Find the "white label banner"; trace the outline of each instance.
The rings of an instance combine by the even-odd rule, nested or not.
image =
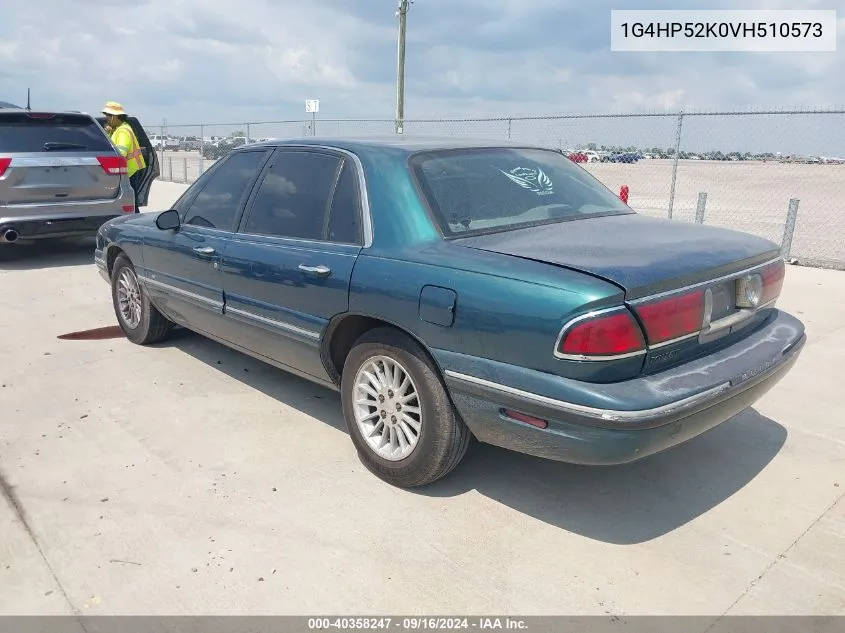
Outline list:
[[[836,10],[611,10],[611,51],[636,52],[836,52],[837,24]]]

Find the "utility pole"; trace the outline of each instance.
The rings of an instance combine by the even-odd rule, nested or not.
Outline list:
[[[395,130],[397,134],[402,134],[404,125],[404,101],[405,83],[404,79],[405,69],[405,48],[407,15],[409,7],[413,0],[398,0],[398,6],[396,15],[399,19],[398,53],[397,76],[397,94],[396,115]]]

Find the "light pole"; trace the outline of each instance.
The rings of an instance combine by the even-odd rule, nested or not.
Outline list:
[[[396,15],[399,19],[398,52],[397,77],[397,96],[396,111],[395,132],[402,135],[404,124],[404,87],[405,53],[406,24],[409,7],[413,0],[398,0],[398,4]]]

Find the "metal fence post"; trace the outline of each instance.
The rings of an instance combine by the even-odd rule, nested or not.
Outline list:
[[[169,182],[173,182],[172,157],[168,157],[168,180]]]
[[[696,212],[695,222],[699,224],[704,224],[705,209],[707,197],[707,192],[700,192],[698,196],[698,201],[697,205]]]
[[[246,143],[249,144],[250,142],[250,123],[247,122],[245,125],[246,131]]]
[[[165,127],[163,124],[160,129],[160,135],[159,139],[160,145],[160,164],[162,172],[162,176],[163,178],[164,163],[165,141],[165,136],[164,138],[165,131]]]
[[[796,226],[799,200],[793,197],[789,202],[787,217],[783,235],[781,252],[783,259],[788,260],[790,256],[793,237]]]
[[[200,123],[200,131],[199,154],[198,177],[201,176],[204,170],[204,126]]]
[[[681,141],[683,117],[683,109],[680,110],[678,117],[678,122],[676,136],[675,152],[674,156],[670,194],[668,213],[668,218],[672,219],[675,194],[677,175],[679,156],[679,150]]]
[[[509,140],[511,139],[512,129],[512,119],[508,117],[507,124],[507,139]]]
[[[182,182],[186,183],[187,184],[188,183],[187,164],[187,158],[183,156],[182,160],[183,164],[183,178]]]

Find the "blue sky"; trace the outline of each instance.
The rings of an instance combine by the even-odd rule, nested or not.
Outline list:
[[[418,118],[659,110],[845,106],[845,0],[711,0],[705,3],[682,0],[615,0],[415,0],[408,19],[406,118]],[[393,118],[395,106],[396,34],[395,0],[132,0],[37,0],[4,4],[0,26],[0,100],[22,103],[30,86],[34,105],[96,111],[106,99],[118,100],[151,127],[164,119],[176,123],[283,120],[304,118],[304,99],[321,99],[320,118]],[[622,53],[610,51],[610,8],[703,8],[838,9],[839,26],[836,53]],[[648,124],[615,122],[590,124],[588,136],[604,135],[610,125],[644,143],[654,137],[657,145],[671,144],[675,122],[668,119]],[[817,144],[819,152],[836,153],[843,134],[832,139],[821,119],[808,119],[788,129],[796,143]],[[530,133],[568,145],[583,141],[583,126],[534,122]],[[778,133],[783,124],[759,119],[736,126],[746,134],[752,126],[751,146]],[[302,132],[301,125],[290,130],[255,130],[255,136]],[[501,126],[489,126],[491,135],[502,134]]]

